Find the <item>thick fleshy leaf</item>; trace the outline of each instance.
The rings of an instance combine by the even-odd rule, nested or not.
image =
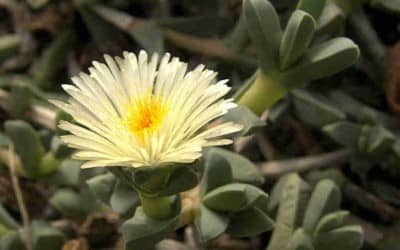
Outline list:
[[[45,152],[38,135],[31,125],[24,121],[18,120],[9,120],[4,123],[6,133],[10,138],[14,145],[15,151],[18,155],[22,162],[22,168],[24,173],[29,177],[34,178],[40,176],[40,161],[43,156]]]
[[[222,212],[235,212],[246,209],[253,206],[260,208],[262,211],[266,211],[268,203],[268,195],[258,188],[251,185],[238,183],[232,183],[217,188],[211,191],[204,196],[201,202],[206,206],[214,210]]]
[[[80,166],[82,165],[82,162],[77,160],[65,159],[58,167],[56,171],[53,173],[47,176],[41,178],[41,181],[55,185],[62,186],[77,186],[80,182],[81,170]]]
[[[10,34],[8,35],[4,35],[0,37],[0,63],[4,60],[17,53],[19,47],[21,42],[21,39],[19,35],[14,34]]]
[[[277,60],[282,33],[279,18],[272,4],[267,0],[245,0],[243,3],[243,9],[245,18],[250,36],[256,48],[260,63],[260,67],[266,72],[277,70]]]
[[[93,194],[89,189],[82,189],[79,193],[74,191],[70,189],[60,189],[51,197],[50,201],[51,205],[61,212],[68,216],[79,218],[83,218],[88,215],[89,212],[93,210],[96,204],[95,196]]]
[[[283,81],[290,85],[300,81],[310,81],[323,78],[337,73],[349,67],[355,62],[359,55],[359,48],[353,41],[347,38],[335,38],[310,48],[306,52],[299,63],[285,72]]]
[[[32,239],[33,249],[36,250],[48,250],[61,249],[62,246],[65,240],[63,233],[54,227],[53,227],[49,224],[43,221],[33,221],[31,227]]]
[[[42,87],[49,87],[52,78],[56,76],[59,71],[66,62],[66,57],[70,48],[71,48],[74,41],[75,37],[74,33],[70,30],[65,30],[61,35],[57,36],[57,38],[51,43],[49,47],[45,49],[34,65],[32,74],[38,85]]]
[[[12,86],[11,90],[5,104],[8,112],[14,117],[19,118],[21,118],[30,106],[31,104],[31,92],[28,87],[21,84],[22,85],[16,85]]]
[[[147,217],[140,206],[136,211],[134,216],[130,219],[124,222],[122,226],[122,233],[124,238],[125,248],[127,250],[145,249],[149,249],[166,236],[166,235],[174,230],[179,220],[179,216],[176,217],[169,220],[157,220]]]
[[[316,127],[320,127],[331,123],[340,121],[345,119],[346,115],[340,109],[336,108],[334,104],[328,99],[321,95],[303,90],[297,89],[291,92],[293,99],[294,106],[298,117],[303,121],[307,123]]]
[[[146,49],[148,53],[151,53],[156,52],[161,54],[164,53],[164,37],[162,32],[158,26],[152,23],[145,23],[143,24],[135,25],[134,28],[129,31],[129,33],[142,47]]]
[[[18,224],[17,223],[9,214],[4,207],[0,204],[0,224],[5,226],[9,229],[16,229],[18,228]]]
[[[337,34],[343,27],[344,24],[346,19],[346,16],[343,10],[336,4],[332,1],[328,1],[326,4],[318,21],[318,27],[316,33],[316,35],[322,36],[323,35],[328,35],[328,36]]]
[[[0,238],[0,249],[3,250],[25,250],[25,247],[23,242],[19,233],[15,231],[14,231],[7,233],[7,234]]]
[[[317,225],[321,217],[338,209],[340,205],[341,201],[341,192],[340,190],[333,181],[327,179],[319,182],[316,186],[312,194],[305,213],[302,225],[307,232],[312,233]]]
[[[280,69],[283,70],[287,69],[290,65],[296,62],[305,52],[310,44],[313,37],[316,24],[314,18],[309,14],[301,10],[296,10],[292,15],[289,20],[282,37],[282,41],[280,45]]]
[[[201,166],[200,165],[204,163],[201,161],[197,161],[196,163],[188,165],[176,166],[174,170],[168,178],[168,182],[165,188],[160,192],[160,196],[167,196],[177,194],[191,189],[195,187],[199,182],[199,175],[197,171]]]
[[[333,140],[342,145],[345,146],[356,148],[358,147],[359,138],[361,133],[361,126],[357,124],[345,121],[341,121],[343,122],[338,122],[324,126],[322,129],[325,133],[329,135]]]
[[[255,236],[264,232],[268,231],[272,229],[274,223],[272,219],[260,209],[257,207],[252,207],[234,214],[230,217],[230,222],[228,227],[227,232],[233,236],[238,237],[246,237]]]
[[[98,199],[107,204],[109,204],[111,196],[113,192],[116,181],[117,181],[114,175],[110,173],[105,173],[107,174],[100,175],[93,177],[86,181],[89,187]]]
[[[224,158],[228,161],[232,172],[233,181],[237,182],[246,183],[254,185],[260,185],[265,181],[260,171],[256,165],[252,162],[246,158],[239,154],[235,153],[231,151],[220,148],[212,148],[213,152],[218,154]]]
[[[201,184],[201,196],[203,196],[210,191],[218,187],[228,184],[232,182],[232,171],[230,167],[229,162],[222,156],[218,153],[218,149],[210,148],[212,149],[207,150],[205,154],[205,162],[203,176]]]
[[[315,249],[334,250],[357,250],[361,248],[363,241],[363,234],[362,230],[360,226],[347,226],[327,232],[319,234],[315,240]]]
[[[328,232],[330,231],[338,228],[344,226],[345,222],[345,221],[349,215],[349,211],[336,211],[338,212],[334,212],[327,214],[320,219],[318,223],[314,232],[314,236],[324,232]]]
[[[298,228],[293,234],[290,240],[288,249],[291,250],[314,250],[313,244],[312,240],[310,236],[303,228]]]
[[[285,187],[288,176],[289,175],[285,175],[285,176],[280,177],[278,181],[274,184],[272,191],[270,193],[270,197],[268,203],[267,209],[269,214],[274,214],[278,208],[281,200],[284,188]]]
[[[125,217],[133,215],[136,209],[140,204],[140,201],[139,196],[135,190],[134,189],[123,182],[119,180],[118,179],[110,198],[110,202],[111,208],[121,216]]]
[[[211,191],[204,196],[201,202],[206,206],[214,210],[222,212],[236,212],[244,208],[248,204],[246,194],[245,195],[246,189],[246,184],[235,183],[231,184],[228,184],[217,188]]]
[[[228,112],[223,118],[224,121],[230,121],[243,126],[243,128],[241,131],[241,135],[246,135],[250,134],[257,128],[262,127],[266,125],[266,123],[262,120],[254,113],[248,108],[242,105],[238,105],[237,107],[228,111]]]
[[[303,10],[311,15],[312,15],[315,20],[318,20],[324,8],[326,1],[327,0],[301,0],[298,2],[297,9]]]
[[[281,201],[279,207],[274,230],[271,239],[267,248],[267,250],[288,250],[288,242],[289,242],[293,232],[301,223],[302,219],[309,196],[310,191],[310,187],[296,174],[290,174],[287,179],[283,188]]]
[[[217,237],[227,230],[227,226],[228,228],[229,219],[227,215],[214,211],[210,209],[203,205],[201,205],[200,208],[200,217],[197,223],[198,228],[199,228],[201,240],[204,242],[206,242]]]

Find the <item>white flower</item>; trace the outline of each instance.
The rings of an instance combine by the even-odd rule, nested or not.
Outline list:
[[[93,67],[89,68],[90,74],[80,73],[78,77],[72,77],[73,85],[62,85],[63,89],[71,96],[67,103],[51,100],[53,104],[70,114],[74,119],[76,124],[65,121],[60,122],[59,127],[71,133],[61,137],[70,147],[78,149],[73,158],[86,161],[81,167],[85,168],[107,166],[128,166],[132,167],[151,166],[159,166],[177,163],[190,163],[202,156],[202,147],[230,144],[232,140],[221,137],[241,130],[241,126],[230,122],[225,122],[210,128],[205,126],[217,118],[222,116],[230,109],[236,106],[231,99],[222,99],[231,88],[226,85],[227,79],[214,84],[217,73],[206,69],[201,65],[191,71],[187,71],[187,64],[182,62],[177,58],[170,59],[170,54],[165,54],[159,63],[157,54],[153,54],[150,60],[145,52],[141,51],[137,57],[132,53],[124,53],[124,58],[105,56],[106,64],[93,61]]]

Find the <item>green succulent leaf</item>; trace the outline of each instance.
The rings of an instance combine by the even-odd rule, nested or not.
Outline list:
[[[43,221],[33,221],[31,227],[32,239],[33,249],[36,250],[48,250],[61,249],[65,240],[65,237],[63,233],[49,224]]]
[[[143,23],[145,24],[135,25],[135,27],[129,31],[129,34],[144,48],[150,53],[156,52],[160,54],[164,54],[164,37],[162,32],[158,26],[153,23]]]
[[[168,178],[168,182],[165,188],[160,192],[160,196],[167,196],[177,194],[181,192],[189,190],[195,187],[199,182],[199,175],[197,171],[200,166],[203,162],[199,161],[194,164],[179,166],[177,166]]]
[[[288,249],[291,250],[314,250],[314,248],[313,243],[311,238],[303,228],[298,228],[293,234],[290,240]]]
[[[268,217],[268,215],[258,207],[251,207],[251,208],[244,210],[234,214],[230,217],[230,221],[229,226],[227,230],[228,233],[235,237],[247,237],[254,236],[272,229],[274,223],[272,219]]]
[[[299,9],[309,13],[311,15],[312,15],[315,20],[318,20],[324,8],[326,1],[327,0],[299,0],[298,4],[297,5],[297,9]]]
[[[319,182],[316,186],[312,194],[305,213],[302,225],[307,232],[312,233],[317,225],[321,217],[338,209],[340,205],[341,201],[341,192],[340,190],[333,181],[327,179]]]
[[[288,243],[294,231],[300,224],[303,218],[302,218],[309,196],[310,191],[310,187],[296,174],[289,174],[282,191],[282,196],[279,207],[274,230],[271,239],[267,248],[267,250],[288,250]]]
[[[288,175],[286,175],[279,178],[279,179],[274,185],[270,194],[270,197],[268,201],[267,210],[270,215],[275,214],[275,213],[279,206],[280,202],[282,198],[283,191],[285,187],[288,177]]]
[[[299,118],[306,123],[316,127],[324,126],[331,123],[340,121],[346,119],[346,114],[336,107],[330,100],[323,96],[318,94],[299,89],[294,89],[291,93],[293,97],[293,101],[296,112]]]
[[[287,69],[288,67],[300,59],[300,58],[305,52],[309,46],[312,40],[316,26],[314,18],[309,14],[301,10],[296,10],[292,15],[289,20],[282,37],[282,41],[280,45],[280,69],[283,70]]]
[[[204,171],[202,180],[201,185],[201,196],[203,196],[210,191],[218,187],[228,184],[232,182],[232,171],[228,161],[222,156],[218,153],[218,149],[213,148],[206,151],[205,156],[205,160]]]
[[[18,120],[9,120],[4,123],[6,133],[10,138],[14,145],[16,152],[21,160],[22,164],[23,173],[27,175],[28,177],[35,178],[40,176],[40,162],[45,153],[45,151],[41,143],[40,139],[38,135],[31,125],[24,121]]]
[[[117,180],[116,179],[114,175],[110,173],[106,173],[106,174],[99,175],[91,178],[86,181],[86,182],[91,190],[99,200],[100,200],[106,204],[109,204],[111,196],[113,193],[114,187]]]
[[[392,146],[396,139],[396,137],[392,132],[385,128],[379,125],[375,126],[374,126],[367,130],[367,135],[364,136],[366,136],[365,145],[361,145],[361,138],[363,137],[360,137],[360,147],[366,149],[364,150],[368,153],[378,154],[380,153],[382,154],[389,150]]]
[[[233,181],[236,182],[246,183],[254,185],[260,185],[264,183],[264,179],[260,171],[256,165],[252,162],[246,158],[239,154],[235,153],[231,151],[220,148],[213,148],[212,151],[226,159],[229,163],[232,173]]]
[[[325,215],[320,219],[318,223],[314,232],[314,236],[324,232],[328,232],[330,231],[338,228],[344,226],[345,222],[349,215],[349,211],[337,211]]]
[[[7,99],[5,105],[7,109],[13,117],[20,118],[22,118],[25,112],[27,111],[31,104],[32,95],[31,92],[27,86],[20,84],[22,85],[16,85],[12,86],[11,90]]]
[[[88,189],[82,189],[79,193],[74,191],[70,189],[64,188],[65,189],[60,189],[56,191],[50,200],[51,205],[64,214],[72,217],[79,218],[83,218],[87,216],[89,212],[93,210],[96,204],[95,198],[92,192]]]
[[[12,231],[0,238],[0,249],[5,250],[25,250],[25,247],[20,235],[17,231]]]
[[[266,72],[270,72],[277,69],[277,60],[282,33],[279,18],[272,4],[267,0],[245,0],[243,3],[243,9],[245,18],[250,36],[256,48],[259,59],[261,64],[261,68]]]
[[[328,1],[325,6],[319,19],[317,28],[316,35],[322,36],[325,35],[329,36],[333,35],[338,34],[341,29],[343,29],[346,18],[346,16],[343,10],[337,5],[332,1]]]
[[[8,228],[9,229],[14,229],[14,230],[18,229],[18,225],[16,221],[11,217],[4,207],[0,204],[0,225],[2,225]]]
[[[359,48],[351,39],[340,37],[342,38],[335,38],[317,45],[308,49],[302,58],[302,59],[297,65],[292,67],[284,73],[284,77],[283,81],[289,85],[295,83],[303,81],[310,81],[323,78],[337,73],[349,67],[355,62],[359,55]]]
[[[81,170],[80,166],[82,165],[82,162],[76,160],[66,159],[61,162],[56,171],[49,175],[41,178],[41,181],[47,183],[54,185],[61,186],[77,186],[80,184],[81,178]]]
[[[179,216],[173,218],[169,220],[157,220],[150,218],[144,213],[142,207],[137,208],[134,216],[130,219],[124,222],[122,226],[122,232],[124,240],[126,250],[147,249],[151,249],[154,245],[156,243],[165,237],[169,233],[173,231],[177,225],[179,220]]]
[[[130,186],[124,183],[123,181],[117,180],[110,198],[110,204],[112,209],[121,216],[124,217],[132,216],[134,213],[136,209],[140,204],[140,199],[138,193]]]
[[[340,121],[342,122],[338,122],[324,126],[322,129],[326,134],[330,136],[333,140],[342,145],[354,148],[358,148],[359,139],[361,132],[361,126],[357,124],[346,121]]]
[[[240,133],[242,135],[246,135],[250,134],[257,128],[265,126],[267,124],[262,120],[261,120],[259,116],[258,116],[245,106],[239,104],[236,108],[229,110],[227,114],[224,115],[223,120],[226,121],[230,121],[243,126],[243,128]]]
[[[42,87],[49,87],[50,80],[53,79],[66,62],[66,58],[67,54],[73,43],[75,39],[75,34],[70,30],[66,30],[52,42],[48,48],[46,48],[41,57],[36,62],[34,66],[32,74],[38,85]]]
[[[227,228],[229,223],[229,219],[227,215],[214,211],[210,209],[203,205],[201,205],[200,208],[200,217],[197,223],[198,228],[200,232],[201,240],[204,242],[206,242],[217,237],[227,230]]]
[[[4,35],[0,37],[0,63],[6,59],[16,54],[21,43],[21,38],[19,35],[15,34],[7,34],[9,35]]]
[[[345,250],[357,250],[361,248],[363,241],[363,234],[362,230],[360,226],[347,226],[327,232],[319,234],[314,243],[316,249],[333,250],[338,250],[336,249]]]
[[[244,208],[248,203],[246,195],[246,184],[235,183],[231,184],[228,184],[217,188],[211,191],[204,196],[201,202],[206,206],[214,210],[222,212],[236,212]]]

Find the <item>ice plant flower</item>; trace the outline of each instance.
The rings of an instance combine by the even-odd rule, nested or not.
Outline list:
[[[73,157],[84,161],[83,168],[110,166],[122,166],[133,167],[150,166],[154,167],[168,165],[176,163],[190,163],[202,156],[203,147],[229,144],[233,142],[225,136],[239,131],[241,126],[228,121],[211,127],[207,126],[211,121],[222,116],[230,109],[236,106],[232,99],[222,99],[231,90],[226,84],[227,80],[216,81],[216,72],[206,69],[202,64],[191,71],[187,71],[187,64],[166,53],[159,62],[158,55],[154,54],[150,57],[142,50],[137,57],[134,53],[125,52],[123,58],[105,56],[106,63],[93,62],[93,67],[89,67],[89,74],[81,73],[77,76],[72,78],[73,85],[62,85],[63,89],[71,96],[67,102],[51,100],[52,103],[71,115],[75,122],[61,121],[59,127],[70,134],[62,136],[62,140],[71,147],[77,149]]]

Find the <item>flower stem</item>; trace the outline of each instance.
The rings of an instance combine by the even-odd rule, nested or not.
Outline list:
[[[155,219],[162,220],[173,218],[177,214],[175,206],[175,200],[173,196],[157,197],[149,197],[139,192],[139,195],[144,213],[148,216]]]
[[[25,238],[25,242],[26,248],[28,250],[32,250],[32,242],[29,217],[26,206],[24,200],[22,192],[17,175],[16,170],[16,161],[14,151],[14,146],[11,144],[9,148],[9,164],[11,179],[13,187],[16,197],[19,209],[21,213],[23,222]]]
[[[265,74],[262,70],[258,70],[256,74],[256,78],[252,84],[240,98],[238,102],[242,105],[246,106],[254,112],[260,116],[266,109],[268,109],[285,95],[289,90],[284,84],[280,82],[279,78],[275,76]]]

